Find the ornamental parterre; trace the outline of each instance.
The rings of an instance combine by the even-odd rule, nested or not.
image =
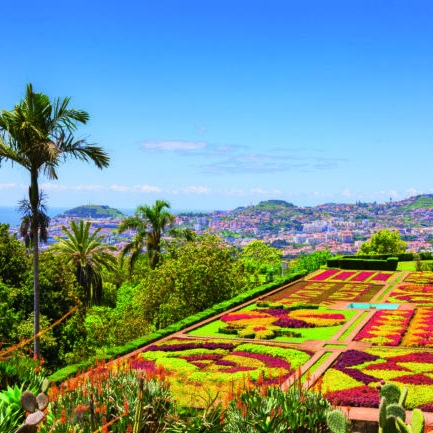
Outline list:
[[[189,392],[191,396],[204,395],[214,395],[218,392],[226,394],[230,391],[230,387],[237,386],[245,382],[247,375],[253,382],[257,380],[260,374],[265,375],[265,383],[272,384],[284,383],[293,373],[310,359],[312,352],[304,351],[285,345],[272,345],[248,343],[240,341],[214,340],[188,339],[172,339],[165,342],[149,346],[136,356],[134,363],[144,362],[163,367],[171,384],[171,388],[175,395],[179,393]],[[195,398],[195,406],[205,404],[199,399]]]
[[[387,346],[396,346],[400,344],[403,336],[407,330],[414,314],[414,310],[380,310],[382,311],[377,311],[364,328],[357,335],[354,340],[368,342],[374,345]]]
[[[305,278],[310,281],[329,282],[335,281],[344,282],[356,282],[361,283],[368,282],[385,283],[395,274],[392,272],[364,271],[346,271],[336,270],[332,269],[332,270],[321,271],[312,275],[312,276]],[[432,279],[433,282],[433,276]]]
[[[340,312],[321,310],[317,308],[290,308],[283,304],[270,304],[273,308],[256,308],[252,310],[242,310],[232,313],[224,315],[220,320],[227,325],[220,328],[219,332],[229,334],[236,334],[240,337],[270,339],[287,335],[295,337],[296,333],[285,332],[288,329],[295,330],[311,328],[331,327],[341,325],[346,322],[346,316]]]
[[[378,392],[376,387],[383,379],[388,383],[393,383],[403,389],[406,385],[409,391],[406,405],[408,409],[423,405],[433,405],[433,353],[424,351],[414,351],[410,349],[386,349],[372,348],[364,351],[349,350],[341,354],[332,366],[324,373],[322,386],[325,391],[325,397],[331,401],[337,400],[337,404],[344,406],[378,407],[379,403]]]
[[[405,283],[426,284],[433,284],[433,272],[411,272],[404,280]]]
[[[419,305],[433,305],[433,285],[419,284],[401,284],[393,289],[393,290],[389,295],[386,301],[388,303],[411,303]]]

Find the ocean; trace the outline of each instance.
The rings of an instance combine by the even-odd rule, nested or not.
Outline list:
[[[18,226],[20,223],[21,216],[18,211],[17,207],[9,206],[0,206],[0,223],[5,223],[10,225],[11,227]],[[52,218],[63,212],[69,208],[65,208],[49,207],[47,209],[48,216]]]
[[[9,206],[0,206],[0,223],[4,223],[8,224],[12,227],[20,225],[21,216],[18,211],[17,207]],[[70,207],[48,207],[47,209],[48,217],[52,218],[76,206],[72,206]],[[127,215],[134,215],[135,209],[116,208],[123,212]],[[191,212],[191,210],[171,209],[170,210],[172,213],[176,214],[184,212]],[[210,212],[208,211],[203,211],[195,210],[192,212]]]

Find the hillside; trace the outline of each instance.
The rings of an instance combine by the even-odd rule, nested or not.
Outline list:
[[[106,205],[84,205],[66,211],[62,214],[57,216],[62,217],[67,217],[90,218],[116,218],[127,216],[119,210],[110,207]]]

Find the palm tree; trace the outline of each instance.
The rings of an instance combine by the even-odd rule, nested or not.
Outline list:
[[[62,230],[67,238],[57,237],[53,238],[58,242],[51,247],[52,251],[61,253],[66,257],[67,261],[75,266],[76,270],[76,276],[79,283],[84,289],[88,305],[99,305],[102,298],[102,274],[103,268],[110,270],[116,270],[117,260],[109,251],[117,251],[116,247],[105,244],[101,241],[106,235],[98,235],[102,227],[98,227],[91,235],[90,230],[91,222],[87,220],[86,224],[80,219],[80,226],[73,220],[70,222],[71,232],[63,225]]]
[[[121,253],[121,259],[126,255],[130,255],[129,262],[130,273],[134,265],[144,247],[146,246],[146,250],[149,260],[149,266],[153,269],[158,265],[160,257],[161,245],[161,239],[167,229],[173,226],[175,217],[164,208],[170,208],[170,204],[162,200],[157,200],[153,206],[144,205],[137,208],[134,216],[129,217],[122,221],[118,229],[120,234],[128,230],[136,230],[137,232],[132,241],[124,247]]]
[[[0,117],[0,164],[5,161],[19,164],[30,172],[30,180],[29,199],[32,210],[31,214],[30,229],[32,233],[33,249],[34,281],[34,336],[39,333],[39,253],[38,230],[40,226],[38,220],[39,210],[39,189],[38,185],[39,175],[43,173],[51,179],[57,179],[56,168],[69,157],[95,163],[97,167],[101,169],[108,166],[109,158],[102,148],[75,138],[73,134],[79,124],[85,124],[89,118],[88,112],[69,108],[70,98],[58,99],[51,102],[46,94],[33,92],[32,84],[28,84],[25,97],[12,111],[2,111]],[[34,350],[36,357],[40,357],[39,337],[34,340]]]

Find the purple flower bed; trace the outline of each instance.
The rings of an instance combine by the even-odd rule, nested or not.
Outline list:
[[[288,316],[290,312],[289,310],[279,309],[262,309],[258,310],[252,310],[264,313],[269,314],[275,317],[281,317]]]
[[[256,354],[248,352],[244,352],[234,351],[232,355],[242,356],[258,360],[264,362],[267,367],[272,368],[282,368],[289,371],[291,370],[291,364],[284,360],[270,356],[261,354]]]
[[[355,366],[367,362],[372,362],[380,359],[380,357],[363,352],[355,350],[348,350],[341,355],[334,366],[334,368],[338,367],[343,368]]]
[[[315,326],[314,324],[308,323],[302,320],[286,318],[281,318],[279,319],[272,324],[274,325],[283,328],[314,328]]]

